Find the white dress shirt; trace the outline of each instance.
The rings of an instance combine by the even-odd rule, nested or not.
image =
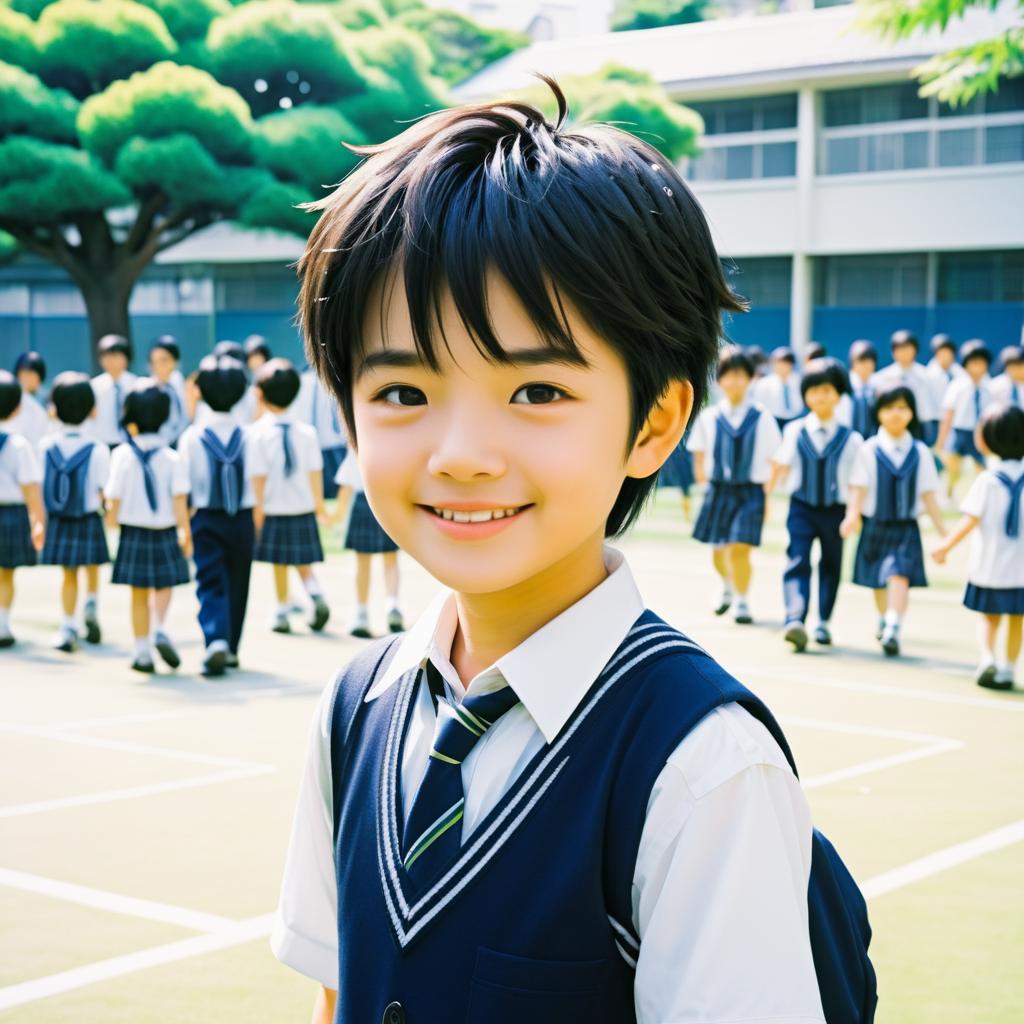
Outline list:
[[[720,412],[724,413],[729,422],[735,427],[742,423],[751,407],[757,408],[761,414],[755,428],[756,432],[749,480],[753,483],[764,483],[770,475],[770,461],[775,454],[781,441],[781,434],[773,416],[762,406],[747,399],[734,407],[724,398],[715,405],[705,408],[701,413],[687,439],[687,450],[705,452],[705,468],[708,480],[712,479],[715,467],[714,463],[715,441],[717,433],[717,419]]]
[[[39,446],[38,450],[41,469],[45,477],[46,457],[51,448],[56,447],[64,459],[69,459],[87,443],[92,443],[93,447],[89,457],[89,466],[86,476],[86,492],[82,499],[85,513],[93,513],[99,510],[101,503],[101,493],[108,480],[110,464],[110,451],[107,445],[91,437],[85,425],[64,425],[55,433],[48,435]]]
[[[103,493],[108,501],[119,500],[118,524],[153,529],[164,529],[177,524],[172,497],[189,493],[188,468],[177,452],[167,447],[158,433],[137,435],[133,440],[142,451],[160,448],[149,464],[156,478],[157,506],[155,511],[149,506],[142,463],[128,444],[122,444],[111,453],[109,478]]]
[[[805,408],[800,389],[800,377],[794,370],[785,380],[773,371],[752,383],[752,398],[764,406],[777,419],[791,419],[801,415]]]
[[[9,420],[6,427],[8,431],[17,433],[26,438],[34,447],[38,447],[41,440],[57,428],[57,422],[50,418],[46,407],[32,395],[23,392],[21,403],[14,417]]]
[[[180,378],[181,374],[176,371],[171,374],[167,383],[159,383],[159,387],[168,394],[170,401],[170,410],[168,418],[160,429],[160,435],[168,445],[173,445],[177,442],[189,423],[187,416],[183,383],[179,384],[175,377]]]
[[[347,446],[347,436],[334,396],[330,394],[312,369],[306,369],[301,375],[300,391],[293,406],[294,416],[301,422],[309,424],[316,430],[319,444],[322,450]]]
[[[917,499],[912,510],[912,517],[918,516],[922,509],[922,496],[938,489],[938,477],[934,460],[928,447],[919,441],[915,441],[910,433],[906,432],[896,440],[886,430],[882,429],[861,445],[850,476],[849,484],[866,488],[867,493],[861,511],[864,516],[873,517],[877,502],[877,450],[880,446],[896,468],[902,465],[912,446],[917,445],[919,458],[916,482]]]
[[[190,425],[180,437],[177,451],[186,465],[190,482],[191,504],[196,508],[205,508],[209,505],[210,491],[209,460],[206,448],[200,439],[205,429],[210,429],[226,447],[235,429],[242,430],[244,453],[243,486],[239,504],[239,508],[253,508],[254,498],[251,483],[252,473],[250,455],[249,429],[239,427],[231,413],[217,413],[210,409],[202,425]]]
[[[1024,464],[1019,460],[1003,460],[993,467],[978,474],[961,504],[961,512],[981,520],[972,533],[967,580],[974,585],[992,588],[1024,588],[1024,522],[1019,523],[1017,538],[1009,538],[1004,530],[1011,497],[1005,486],[995,476],[997,470],[1016,482],[1024,471]]]
[[[873,374],[871,383],[876,395],[887,389],[901,385],[909,388],[914,395],[917,417],[922,422],[933,422],[940,419],[940,404],[935,401],[932,384],[926,369],[922,364],[915,362],[905,371],[898,363],[894,362]]]
[[[248,458],[251,475],[265,477],[263,509],[267,515],[299,515],[315,511],[314,497],[309,474],[323,470],[323,458],[316,434],[312,427],[295,419],[290,411],[261,417],[249,430]],[[293,471],[290,476],[285,476],[285,461],[282,424],[287,424],[293,459]]]
[[[737,704],[729,704],[709,714],[672,752],[649,794],[638,794],[648,808],[633,879],[632,919],[641,940],[633,989],[639,1024],[720,1024],[750,1021],[801,1024],[824,1021],[808,936],[807,890],[810,864],[811,822],[805,796],[779,748],[765,728]],[[407,671],[431,660],[457,699],[510,685],[522,702],[504,715],[476,744],[461,766],[465,794],[464,843],[539,749],[559,734],[645,606],[620,552],[605,548],[606,580],[464,686],[449,660],[458,619],[453,594],[442,592],[404,638],[387,669],[365,698],[374,700]],[[272,941],[278,959],[330,988],[337,988],[337,894],[333,860],[333,807],[329,737],[332,687],[328,687],[314,716]],[[428,687],[420,685],[416,696],[404,745],[400,782],[402,803],[408,808],[423,777],[434,732],[435,714]]]
[[[943,413],[953,410],[952,428],[956,429],[974,431],[983,412],[997,400],[989,380],[984,378],[977,386],[967,374],[952,382],[947,390],[943,404]]]
[[[0,422],[0,432],[8,435],[3,447],[0,451],[0,505],[25,504],[22,486],[42,482],[41,468],[31,444],[25,437],[10,430],[12,419]]]
[[[992,393],[998,401],[1005,402],[1024,410],[1024,381],[1016,382],[1007,371],[991,379],[990,385]]]
[[[334,482],[340,487],[350,487],[356,494],[365,490],[357,459],[354,451],[349,448],[335,475]]]
[[[775,463],[789,468],[784,484],[785,493],[791,494],[798,490],[802,481],[802,462],[798,454],[798,439],[800,431],[806,428],[813,446],[819,453],[825,448],[835,435],[840,425],[837,413],[824,424],[814,412],[800,420],[786,425],[783,431],[781,443],[773,459]],[[850,475],[863,439],[859,433],[851,431],[843,448],[837,467],[837,478],[840,502],[845,503],[848,498],[848,486]]]
[[[926,366],[926,374],[931,386],[933,403],[940,411],[943,407],[947,390],[952,383],[967,376],[966,372],[962,366],[955,362],[945,371],[934,357]]]
[[[92,378],[91,382],[96,402],[96,416],[88,421],[90,431],[99,439],[111,447],[124,442],[127,436],[121,426],[121,416],[125,398],[138,378],[131,371],[125,371],[116,380],[108,373],[102,373]]]

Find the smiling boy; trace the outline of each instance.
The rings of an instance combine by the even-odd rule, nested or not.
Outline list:
[[[561,110],[555,125],[530,106],[508,103],[441,111],[367,153],[368,160],[325,200],[301,263],[300,309],[310,360],[339,400],[372,509],[390,536],[447,587],[408,633],[372,644],[327,688],[314,718],[272,944],[279,959],[320,983],[313,1020],[387,1024],[772,1021],[799,1024],[824,1020],[809,940],[807,894],[812,832],[807,805],[763,707],[698,647],[646,609],[624,557],[605,543],[632,524],[705,391],[719,341],[721,312],[743,306],[727,287],[700,208],[669,162],[645,143],[609,127],[565,130],[564,99],[554,86]]]

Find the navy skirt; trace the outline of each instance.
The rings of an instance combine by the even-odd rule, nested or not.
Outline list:
[[[688,493],[694,482],[691,453],[685,448],[685,443],[681,443],[673,451],[659,471],[657,482],[658,487],[677,487],[681,489],[684,495]]]
[[[985,458],[976,446],[974,430],[955,428],[948,437],[946,444],[946,450],[962,457],[971,457],[980,467],[985,468]]]
[[[109,551],[101,517],[98,512],[79,517],[52,516],[48,519],[45,542],[40,558],[40,564],[72,567],[107,564],[110,560]]]
[[[1024,615],[1024,587],[998,588],[984,587],[968,583],[962,603],[969,609],[986,614],[1001,615]]]
[[[24,504],[0,505],[0,567],[9,569],[37,564],[37,553],[32,544],[30,521],[27,508]]]
[[[176,527],[153,529],[122,524],[117,554],[112,573],[112,582],[140,588],[150,588],[159,589],[184,584],[189,581],[189,568],[178,543]]]
[[[335,481],[335,477],[347,452],[347,448],[342,446],[331,448],[321,449],[323,464],[323,491],[325,500],[337,497],[338,485]]]
[[[853,583],[875,589],[884,589],[890,577],[901,576],[908,578],[910,587],[927,587],[920,531],[916,520],[879,521],[871,517],[864,517],[854,565]]]
[[[253,558],[257,561],[289,566],[306,565],[324,560],[316,519],[314,512],[294,515],[267,515],[255,547]]]
[[[765,494],[761,484],[749,483],[732,484],[711,482],[708,486],[695,526],[693,536],[698,541],[715,545],[742,543],[755,546],[760,544],[765,511]]]
[[[380,553],[397,551],[398,547],[379,524],[371,509],[364,492],[360,491],[354,495],[343,547],[362,553]]]

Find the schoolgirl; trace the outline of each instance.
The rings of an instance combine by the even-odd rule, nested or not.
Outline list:
[[[961,475],[962,461],[965,457],[972,459],[981,470],[985,468],[984,457],[975,444],[975,433],[983,413],[996,399],[988,373],[992,360],[992,353],[980,339],[974,339],[964,343],[960,350],[960,359],[964,372],[959,378],[954,379],[946,391],[942,408],[943,412],[937,443],[938,450],[943,453],[948,469],[948,492],[951,497]]]
[[[851,344],[848,354],[848,369],[849,391],[841,396],[836,412],[837,421],[849,427],[865,439],[877,432],[877,422],[874,416],[874,389],[872,378],[876,371],[878,358],[875,346],[867,339],[858,339]]]
[[[14,373],[22,389],[22,399],[18,412],[11,423],[11,429],[25,437],[36,448],[44,437],[53,431],[55,425],[48,414],[43,389],[43,384],[46,378],[46,364],[39,352],[30,351],[20,354],[15,362]]]

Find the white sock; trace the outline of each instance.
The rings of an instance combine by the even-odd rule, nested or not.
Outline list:
[[[748,605],[747,594],[737,594],[735,600],[737,609],[747,609]]]
[[[205,653],[210,654],[220,651],[226,653],[230,651],[226,640],[218,639],[211,642],[207,648]]]
[[[291,607],[289,603],[278,603],[276,610],[277,615],[282,616],[287,616],[289,612]]]
[[[9,631],[9,608],[0,607],[0,632],[5,633]]]
[[[885,614],[883,620],[886,627],[895,629],[899,628],[901,620],[900,614],[893,609],[888,609]]]
[[[148,637],[136,638],[135,643],[135,655],[138,660],[147,661],[151,661],[150,642]]]
[[[87,593],[85,601],[86,605],[91,605],[95,608],[98,604],[98,596],[96,592]]]
[[[303,580],[307,592],[310,597],[314,597],[321,596],[322,592],[319,584],[314,575],[310,575],[307,579]]]
[[[64,615],[61,622],[61,628],[65,630],[76,631],[76,622],[74,616]]]
[[[393,595],[388,595],[386,599],[386,611],[389,615],[393,612],[399,612],[400,610],[399,602],[397,596]]]

